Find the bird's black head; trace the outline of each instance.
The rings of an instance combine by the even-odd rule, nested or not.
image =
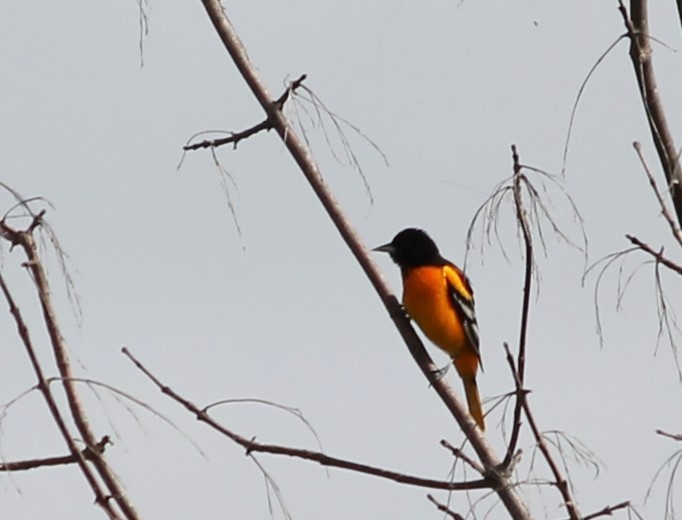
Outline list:
[[[444,262],[435,243],[424,230],[413,228],[408,228],[398,233],[391,242],[382,246],[373,249],[373,251],[388,253],[396,264],[403,268],[417,267],[427,265],[439,265]]]

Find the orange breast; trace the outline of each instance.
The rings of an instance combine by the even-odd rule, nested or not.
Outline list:
[[[467,346],[467,341],[465,333],[449,299],[447,281],[440,266],[427,266],[411,269],[403,274],[403,304],[407,312],[431,341],[452,357],[458,356]]]

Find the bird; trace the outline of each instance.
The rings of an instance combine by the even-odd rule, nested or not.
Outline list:
[[[463,384],[470,414],[481,431],[485,431],[485,423],[476,378],[479,366],[482,367],[479,346],[480,342],[472,286],[462,270],[441,255],[437,246],[430,236],[422,229],[408,228],[399,232],[390,243],[374,248],[373,251],[388,253],[401,270],[403,287],[402,302],[405,310],[411,319],[415,321],[427,338],[450,356]]]

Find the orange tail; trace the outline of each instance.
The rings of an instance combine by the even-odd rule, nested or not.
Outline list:
[[[475,378],[474,377],[463,378],[463,382],[468,405],[469,412],[481,431],[485,431],[485,425],[482,408],[480,397]]]

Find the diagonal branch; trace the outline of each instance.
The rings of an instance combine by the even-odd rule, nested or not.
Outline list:
[[[451,510],[447,505],[439,502],[430,494],[426,496],[428,500],[435,505],[438,511],[442,512],[448,517],[454,520],[466,520],[463,516],[456,512]]]
[[[611,506],[607,506],[601,510],[594,513],[588,515],[583,518],[583,520],[592,520],[599,517],[604,516],[613,516],[614,512],[618,510],[632,507],[630,501],[625,501],[618,504]]]
[[[635,141],[633,145],[647,176],[650,185],[661,208],[661,213],[668,224],[673,235],[673,236],[680,246],[682,246],[682,230],[671,214],[665,201],[661,193],[651,170],[643,154],[641,143]]]
[[[160,391],[181,405],[195,416],[198,420],[207,424],[236,443],[245,448],[247,456],[255,452],[293,457],[316,462],[323,466],[339,468],[370,475],[405,484],[433,489],[438,489],[451,491],[460,490],[486,489],[495,486],[495,481],[491,479],[480,479],[475,481],[459,482],[444,481],[432,479],[422,478],[330,456],[318,451],[308,450],[257,442],[253,439],[248,439],[223,426],[212,418],[207,411],[207,407],[201,408],[179,394],[163,383],[146,368],[125,346],[122,351],[135,365],[138,369],[156,385]]]
[[[227,144],[232,144],[235,150],[239,142],[263,131],[269,131],[273,129],[273,124],[269,116],[265,120],[251,127],[239,132],[233,132],[227,137],[209,140],[204,140],[200,142],[191,144],[187,143],[183,148],[184,151],[191,151],[206,148],[215,148]],[[290,95],[295,92],[297,88],[301,86],[307,75],[303,74],[289,85],[283,94],[275,101],[281,111]]]
[[[10,313],[13,317],[17,327],[19,335],[25,348],[38,382],[38,387],[58,428],[68,447],[71,454],[76,460],[85,478],[95,495],[95,502],[103,508],[111,520],[117,520],[121,518],[112,507],[94,473],[74,440],[56,401],[50,390],[40,362],[37,356],[27,327],[20,310],[16,304],[2,275],[0,273],[0,288],[9,306]],[[0,220],[0,232],[5,237],[16,232]]]
[[[383,279],[379,270],[373,263],[365,246],[325,183],[318,167],[310,153],[269,93],[250,61],[244,47],[227,17],[224,9],[218,0],[202,0],[205,9],[225,47],[243,78],[273,124],[275,129],[304,175],[338,231],[374,287],[406,344],[411,354],[430,383],[458,423],[485,467],[497,478],[496,491],[513,518],[520,519],[529,519],[529,513],[520,498],[513,490],[508,477],[494,470],[499,464],[497,456],[482,434],[477,430],[463,405],[455,395],[451,387],[441,378],[436,377],[437,369],[425,350],[424,346],[406,317],[398,300]]]
[[[191,151],[206,148],[216,148],[230,143],[233,145],[233,149],[236,149],[240,141],[248,138],[262,131],[269,131],[273,128],[268,118],[265,120],[251,127],[239,132],[230,132],[230,136],[226,137],[208,140],[204,140],[183,146],[183,151]]]
[[[660,95],[653,69],[651,39],[649,30],[647,0],[631,0],[629,16],[622,0],[619,0],[619,10],[623,18],[631,44],[630,49],[630,57],[633,64],[638,86],[652,136],[666,180],[669,192],[671,196],[679,224],[682,225],[682,170],[680,164],[678,151],[671,132]]]
[[[107,497],[90,471],[85,471],[86,464],[83,459],[81,466],[91,487],[95,490],[97,500],[114,519],[119,515],[112,516],[114,510],[109,507],[109,499],[113,498],[126,519],[132,520],[140,518],[104,457],[96,451],[97,440],[81,402],[74,383],[69,354],[57,320],[57,316],[52,303],[49,285],[33,234],[42,224],[44,211],[35,216],[26,231],[16,230],[7,225],[4,221],[0,221],[0,235],[23,250],[27,260],[24,265],[31,275],[37,290],[45,324],[50,340],[56,365],[62,378],[63,386],[73,421],[85,445],[90,448],[93,456],[91,460],[108,491]],[[35,372],[40,366],[32,349],[29,353]],[[41,369],[39,377],[40,384],[47,384]],[[72,454],[80,452],[68,440]],[[64,430],[62,435],[67,435],[68,430]],[[58,423],[57,415],[51,410]],[[46,399],[49,391],[44,392]]]
[[[663,255],[661,251],[656,251],[649,245],[632,235],[626,234],[626,237],[631,243],[652,256],[661,264],[680,275],[682,275],[682,266],[672,261]]]

